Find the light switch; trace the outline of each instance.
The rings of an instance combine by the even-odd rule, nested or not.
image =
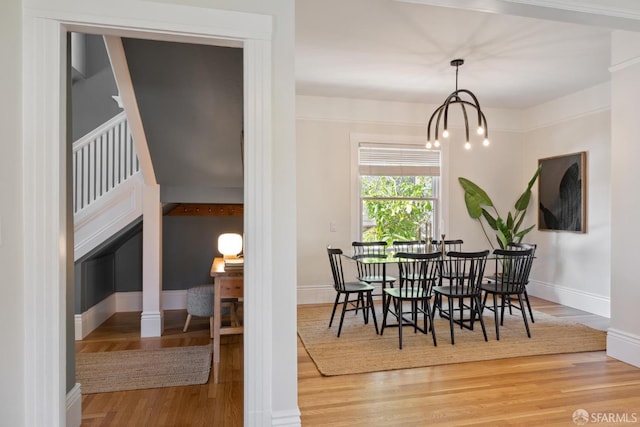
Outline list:
[[[334,221],[330,222],[329,227],[330,232],[336,232],[337,227],[336,222],[332,222]]]

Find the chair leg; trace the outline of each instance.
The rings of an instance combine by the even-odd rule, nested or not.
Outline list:
[[[330,319],[329,328],[331,328],[334,317],[338,303],[339,303],[340,293],[336,293],[336,297],[334,303],[331,317]]]
[[[474,295],[472,304],[474,304],[476,308],[475,309],[478,314],[481,325],[482,330],[485,341],[488,341],[488,339],[482,314],[480,302],[480,298],[479,296],[475,296]],[[472,309],[472,325],[475,319],[475,313]]]
[[[214,337],[214,318],[212,315],[209,319],[210,327],[210,338],[213,339]]]
[[[191,314],[188,314],[183,330],[183,332],[186,332],[190,323],[191,319]]]
[[[416,334],[418,333],[418,302],[417,300],[413,300],[412,302],[411,300],[411,320],[413,320],[413,333]]]
[[[337,337],[340,337],[341,331],[346,310],[348,303],[349,299],[348,301],[349,294],[345,292],[344,297],[344,299],[342,311],[339,326]]]
[[[524,308],[523,302],[522,295],[521,293],[518,294],[518,298],[520,305],[524,322],[528,337],[531,338],[531,336],[527,318]]]
[[[375,308],[373,302],[373,300],[372,291],[368,291],[370,292],[367,292],[367,298],[369,302],[369,307],[371,311],[371,315],[372,315],[375,328],[376,332],[376,334],[380,334],[379,333],[375,311]]]
[[[369,320],[368,306],[365,304],[364,297],[364,292],[360,292],[358,295],[358,302],[356,308],[356,313],[358,310],[358,306],[360,303],[361,300],[362,302],[362,308],[364,324],[368,324]]]
[[[389,295],[384,295],[382,296],[383,300],[383,320],[381,328],[380,335],[383,335],[385,329],[387,324],[387,317],[389,310],[390,300],[391,296]]]
[[[500,326],[503,326],[504,318],[505,306],[505,302],[506,298],[505,295],[501,295],[501,311]]]
[[[524,294],[526,302],[531,319],[531,323],[535,323],[535,321],[533,315],[532,310],[526,289],[524,290]]]
[[[398,320],[399,340],[399,349],[402,349],[402,343],[403,315],[402,310],[403,312],[403,303],[401,298],[398,298],[398,303],[399,309],[397,310],[398,316]]]
[[[435,314],[435,306],[433,309],[433,314],[432,314],[430,305],[429,300],[425,300],[426,304],[425,317],[428,317],[430,330],[432,335],[434,346],[437,346],[437,342],[436,338],[435,329],[433,321],[434,319],[433,315]],[[425,320],[425,332],[426,330],[426,318]]]
[[[499,330],[498,313],[496,299],[496,294],[493,294],[492,297],[493,301],[494,315],[495,326],[496,332],[496,339],[499,340]]]
[[[451,344],[454,345],[454,337],[453,316],[453,299],[449,297],[448,298],[449,317]]]

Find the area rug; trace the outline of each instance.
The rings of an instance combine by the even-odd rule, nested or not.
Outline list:
[[[76,353],[76,372],[77,382],[81,384],[82,394],[100,393],[129,390],[181,386],[186,385],[203,384],[208,381],[211,365],[211,344],[202,346],[174,347],[146,350],[133,350],[91,353]]]
[[[500,327],[500,341],[496,340],[493,313],[484,316],[489,341],[485,343],[479,322],[473,331],[454,326],[455,345],[451,345],[448,319],[440,319],[437,314],[435,322],[437,346],[433,345],[432,336],[413,332],[413,328],[405,327],[403,335],[403,350],[398,349],[398,328],[386,328],[383,335],[376,335],[373,323],[364,326],[361,315],[355,316],[352,311],[346,315],[340,339],[336,337],[339,318],[338,312],[332,328],[328,328],[332,305],[300,305],[298,309],[298,334],[305,348],[322,375],[330,376],[401,369],[525,356],[605,350],[606,332],[534,311],[535,324],[529,323],[532,337],[528,339],[520,312],[516,310],[512,316],[505,315],[504,325]],[[383,316],[378,312],[379,326]]]

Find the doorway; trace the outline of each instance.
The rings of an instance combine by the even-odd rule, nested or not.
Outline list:
[[[269,213],[271,208],[271,133],[263,131],[271,126],[270,87],[271,83],[270,18],[238,13],[229,24],[229,12],[178,7],[168,11],[166,5],[149,4],[144,11],[128,11],[128,18],[117,19],[96,15],[80,16],[76,13],[35,12],[25,17],[25,33],[33,35],[24,41],[25,68],[24,79],[33,82],[32,90],[24,95],[24,192],[30,196],[25,201],[25,223],[35,225],[25,232],[25,256],[35,268],[25,275],[25,302],[29,308],[24,320],[30,339],[25,345],[25,365],[29,375],[25,382],[27,425],[63,425],[65,420],[65,393],[70,391],[67,365],[71,356],[65,349],[69,338],[73,340],[72,327],[65,320],[67,304],[67,263],[69,255],[61,242],[68,242],[67,207],[68,194],[65,183],[66,159],[65,93],[66,33],[72,31],[178,41],[241,46],[244,52],[245,109],[244,114],[245,165],[250,166],[245,169],[244,222],[247,239],[246,256],[254,261],[245,265],[245,344],[255,352],[245,352],[244,368],[245,422],[252,425],[271,413],[272,369],[271,359],[257,356],[272,351],[272,305],[259,303],[271,295],[271,222]],[[152,26],[147,18],[155,8],[165,20]],[[209,22],[190,32],[184,31],[185,22]]]

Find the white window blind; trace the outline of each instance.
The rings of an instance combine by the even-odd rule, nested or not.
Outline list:
[[[396,145],[365,143],[361,143],[358,148],[359,170],[360,175],[377,176],[440,176],[440,151],[436,150],[427,150],[421,145]]]

